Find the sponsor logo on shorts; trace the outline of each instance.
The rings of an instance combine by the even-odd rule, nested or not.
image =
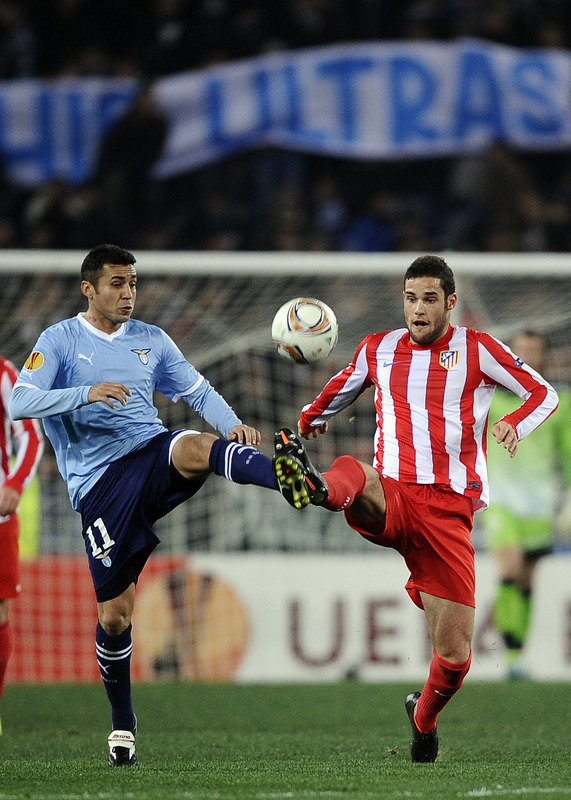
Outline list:
[[[31,371],[39,370],[43,365],[45,360],[43,354],[39,351],[35,351],[30,354],[24,365],[23,369]]]

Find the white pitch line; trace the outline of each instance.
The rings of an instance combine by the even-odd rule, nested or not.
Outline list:
[[[522,796],[534,794],[549,795],[554,795],[565,794],[571,797],[571,787],[522,787],[509,789],[501,786],[491,788],[484,787],[457,795],[460,797],[499,797]]]
[[[299,791],[269,792],[257,792],[252,795],[255,800],[291,800],[296,798],[300,800],[317,800],[335,798],[347,798],[347,793],[342,791],[325,790],[319,791],[301,790]],[[118,795],[105,792],[97,792],[92,794],[88,793],[74,794],[41,794],[37,793],[26,795],[32,800],[113,800]],[[219,792],[189,791],[176,792],[173,796],[173,800],[221,800],[222,796]],[[422,798],[424,794],[405,790],[392,793],[391,797],[395,800],[402,798]],[[122,800],[153,800],[150,793],[122,793]],[[23,794],[9,794],[0,792],[0,800],[22,800]],[[379,794],[375,792],[359,792],[359,797],[368,797],[378,800]]]

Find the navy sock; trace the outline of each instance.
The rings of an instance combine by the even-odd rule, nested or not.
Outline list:
[[[271,459],[253,447],[222,439],[217,439],[212,446],[209,459],[210,467],[215,474],[220,475],[235,483],[255,485],[277,490],[278,488],[277,480],[273,471]]]
[[[136,724],[136,720],[131,697],[131,687],[130,664],[132,648],[131,625],[119,636],[109,636],[98,622],[96,632],[96,646],[97,660],[103,681],[112,710],[112,724],[113,730],[133,730]]]

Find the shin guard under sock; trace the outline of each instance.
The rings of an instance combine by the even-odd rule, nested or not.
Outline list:
[[[427,681],[423,689],[416,708],[415,721],[419,730],[424,733],[428,733],[435,727],[438,715],[460,688],[464,679],[470,668],[471,662],[471,656],[463,663],[454,663],[444,660],[434,652]]]
[[[134,731],[136,720],[131,697],[131,684],[130,665],[132,649],[131,624],[120,636],[109,636],[98,622],[96,632],[96,645],[97,661],[100,669],[101,675],[112,710],[112,724],[113,730],[129,730]]]
[[[220,475],[233,482],[243,484],[250,484],[278,490],[277,478],[274,473],[271,459],[253,447],[219,438],[213,443],[209,458],[209,465],[213,473]]]
[[[329,470],[323,474],[328,490],[328,498],[322,505],[329,510],[339,511],[349,507],[355,500],[362,495],[365,489],[366,479],[365,471],[359,462],[352,456],[344,455],[336,459]]]

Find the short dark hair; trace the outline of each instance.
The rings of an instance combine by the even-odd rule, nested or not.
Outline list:
[[[103,244],[95,247],[85,257],[81,267],[81,279],[87,281],[96,286],[105,264],[122,265],[132,265],[136,263],[136,258],[132,253],[118,246],[110,244]]]
[[[446,298],[455,292],[455,280],[453,272],[444,259],[435,255],[425,255],[417,257],[408,268],[404,277],[404,285],[408,279],[423,277],[433,277],[439,279]]]

